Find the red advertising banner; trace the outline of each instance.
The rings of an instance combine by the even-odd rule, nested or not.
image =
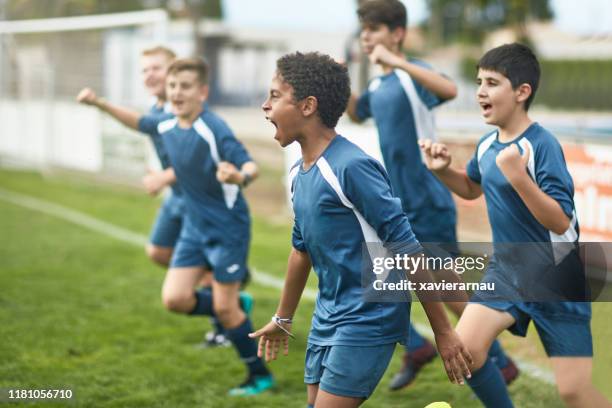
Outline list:
[[[580,228],[580,241],[612,241],[612,145],[578,144],[563,143],[563,148],[569,170],[573,178],[575,189],[575,202]]]

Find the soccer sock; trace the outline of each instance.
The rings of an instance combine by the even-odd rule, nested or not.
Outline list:
[[[501,369],[508,365],[508,358],[504,352],[498,340],[495,340],[492,344],[489,350],[488,355],[497,367]]]
[[[210,319],[210,321],[214,328],[216,334],[227,334],[225,333],[225,329],[223,326],[217,318],[213,316],[211,316]]]
[[[194,309],[188,314],[193,315],[203,315],[214,316],[213,305],[212,292],[210,288],[201,288],[195,292],[196,299],[196,303]]]
[[[262,359],[257,356],[257,346],[255,341],[247,336],[253,331],[250,319],[246,318],[239,326],[232,329],[226,329],[227,334],[237,351],[242,361],[247,365],[250,375],[268,375],[270,374],[264,364]]]
[[[413,352],[418,349],[425,345],[426,341],[421,335],[417,332],[412,323],[410,323],[409,328],[409,334],[408,341],[405,347],[405,352],[409,353]]]
[[[486,363],[477,371],[472,373],[471,378],[466,380],[473,391],[484,405],[488,408],[512,408],[513,405],[508,393],[506,385],[499,369],[488,357]]]

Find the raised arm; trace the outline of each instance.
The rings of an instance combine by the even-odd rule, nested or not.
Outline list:
[[[483,193],[479,184],[470,179],[465,170],[458,170],[450,167],[452,157],[444,144],[440,143],[432,143],[431,140],[423,139],[418,142],[425,159],[425,164],[449,189],[462,198],[470,200],[478,198]]]
[[[390,67],[400,69],[408,73],[411,77],[425,88],[443,100],[447,100],[455,98],[457,94],[457,88],[453,81],[441,74],[406,60],[403,56],[395,54],[381,44],[377,44],[369,56],[372,63]]]
[[[346,112],[352,122],[358,123],[362,123],[363,119],[357,115],[357,107],[358,99],[356,95],[355,94],[351,94],[347,105]]]
[[[138,124],[142,115],[138,112],[111,103],[97,96],[94,91],[89,88],[83,88],[76,97],[77,102],[96,107],[102,111],[107,113],[126,126],[135,130],[139,130]]]

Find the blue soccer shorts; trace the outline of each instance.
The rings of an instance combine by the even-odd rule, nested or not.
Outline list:
[[[156,219],[150,234],[150,243],[156,246],[171,248],[175,246],[179,238],[184,219],[185,211],[183,198],[174,194],[170,194],[164,201],[158,212]]]
[[[395,343],[371,346],[346,346],[340,345],[320,346],[309,343],[306,350],[304,381],[307,384],[319,384],[319,388],[331,394],[348,397],[363,398],[368,398],[374,391],[387,368],[395,350]]]

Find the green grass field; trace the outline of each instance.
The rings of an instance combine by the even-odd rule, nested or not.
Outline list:
[[[295,320],[296,340],[291,343],[290,355],[270,364],[279,384],[275,391],[248,400],[226,397],[227,390],[243,380],[245,373],[232,348],[207,350],[196,347],[209,326],[208,320],[171,314],[163,309],[159,295],[164,271],[150,264],[141,247],[128,244],[49,215],[23,208],[0,199],[0,388],[70,388],[76,397],[69,407],[304,407],[306,403],[305,387],[302,381],[305,343],[313,307],[312,300],[303,300]],[[51,201],[141,234],[147,234],[159,203],[139,191],[88,182],[73,176],[43,178],[36,174],[2,170],[0,174],[0,188]],[[368,407],[423,407],[433,401],[449,401],[454,408],[479,406],[468,388],[448,384],[439,360],[427,366],[413,386],[397,393],[387,391],[388,382],[401,363],[399,347],[388,371],[373,397],[364,405]],[[282,277],[290,244],[290,224],[255,215],[251,253],[251,265],[271,275]],[[523,374],[510,389],[517,407],[555,407],[561,405],[553,386]],[[254,282],[248,287],[256,300],[253,320],[256,327],[265,324],[275,309],[279,296],[279,290]],[[603,385],[612,373],[609,337],[599,338],[595,329],[597,349],[607,362],[596,364],[596,381]],[[519,341],[507,339],[511,351],[540,363],[543,359],[542,349],[533,349],[534,339]],[[612,304],[596,305],[596,320],[603,326],[611,315]],[[421,307],[415,306],[414,320],[425,322]],[[317,283],[312,278],[308,285],[314,289]],[[44,407],[63,405],[49,402]]]

